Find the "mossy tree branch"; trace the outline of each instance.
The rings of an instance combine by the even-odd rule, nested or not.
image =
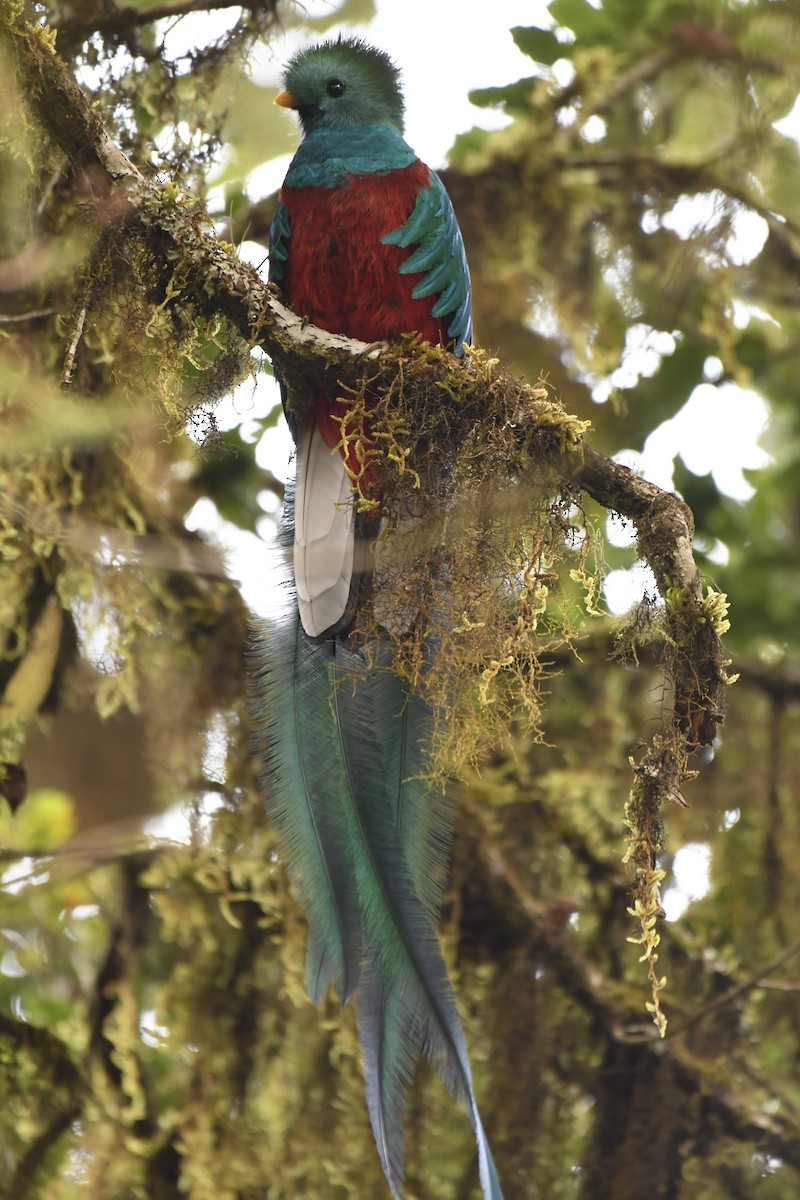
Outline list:
[[[285,377],[301,375],[310,382],[357,389],[367,370],[372,386],[378,390],[395,380],[399,352],[336,336],[305,323],[278,300],[253,269],[239,260],[203,226],[202,213],[173,187],[148,178],[115,146],[84,93],[53,52],[45,29],[20,19],[3,27],[4,38],[11,44],[31,107],[45,130],[71,161],[74,170],[86,175],[98,225],[113,221],[138,224],[158,250],[170,276],[181,275],[181,302],[192,303],[200,312],[222,314],[251,345],[261,344]],[[543,403],[539,392],[494,369],[525,403],[526,423],[518,429],[520,442],[529,444],[533,432],[548,467],[569,486],[581,488],[605,508],[625,516],[636,525],[642,557],[650,564],[667,607],[668,632],[673,642],[674,725],[689,746],[711,744],[721,719],[726,681],[720,637],[721,617],[703,594],[701,578],[692,554],[693,517],[683,502],[582,443],[572,419],[551,402]],[[457,405],[462,419],[471,398],[479,420],[481,396],[475,397],[476,379],[468,368],[455,372],[449,356],[420,355],[408,389],[448,382],[440,403]]]

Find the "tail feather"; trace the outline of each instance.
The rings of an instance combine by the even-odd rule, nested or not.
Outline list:
[[[436,1067],[450,1092],[466,1106],[475,1129],[484,1200],[503,1200],[495,1168],[477,1108],[464,1039],[436,929],[451,840],[452,814],[446,791],[432,786],[427,775],[431,713],[393,671],[391,646],[377,637],[365,645],[343,633],[320,642],[306,634],[296,612],[266,626],[254,653],[256,736],[266,798],[281,835],[288,869],[307,912],[306,986],[312,1002],[319,1002],[332,984],[344,1002],[356,993],[357,1020],[364,1057],[368,1108],[381,1163],[394,1199],[401,1200],[404,1162],[403,1125],[409,1089],[420,1053]]]
[[[311,423],[302,432],[297,445],[296,490],[294,500],[294,575],[302,624],[309,635],[320,638],[334,632],[349,620],[356,600],[354,593],[357,582],[354,572],[355,528],[356,515],[351,500],[351,484],[340,455],[327,446],[317,423]]]
[[[303,633],[297,616],[272,623],[264,629],[254,649],[256,744],[271,815],[281,833],[291,876],[299,891],[309,922],[305,975],[308,994],[316,1004],[333,984],[344,1003],[358,985],[361,954],[361,929],[345,806],[347,791],[330,704],[333,681],[332,645],[312,645]]]
[[[420,1050],[434,1063],[438,1062],[436,1051],[428,1039],[429,1033],[420,1022],[416,1006],[397,988],[387,989],[373,972],[365,970],[356,999],[359,1034],[364,1055],[367,1100],[373,1132],[384,1172],[395,1200],[402,1200],[401,1188],[404,1162],[402,1125],[406,1110],[407,1098]],[[482,1123],[469,1076],[469,1066],[464,1060],[469,1090],[467,1096],[458,1096],[468,1109],[475,1131],[484,1200],[504,1200],[490,1147]],[[450,1091],[458,1095],[459,1089],[451,1086],[444,1075]]]
[[[501,1200],[501,1193],[477,1108],[463,1035],[434,923],[441,895],[451,823],[445,797],[434,803],[435,793],[424,780],[425,750],[421,737],[427,711],[417,697],[408,697],[400,680],[391,671],[385,650],[376,662],[340,639],[336,645],[335,707],[354,807],[357,885],[362,909],[365,969],[357,1000],[359,1030],[365,1057],[368,1106],[382,1165],[395,1197],[399,1196],[403,1170],[403,1116],[417,1058],[422,1052],[437,1068],[449,1090],[468,1107],[477,1135],[481,1176],[487,1200]]]

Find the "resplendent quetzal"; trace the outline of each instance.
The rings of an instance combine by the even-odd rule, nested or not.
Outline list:
[[[286,620],[268,623],[255,650],[257,743],[265,795],[282,837],[283,855],[308,914],[306,985],[312,1001],[318,1002],[333,984],[343,1002],[354,996],[365,1067],[367,1101],[380,1159],[393,1195],[400,1200],[403,1174],[403,1114],[418,1055],[423,1052],[468,1109],[476,1131],[484,1200],[503,1200],[476,1104],[464,1039],[435,928],[452,832],[442,793],[425,782],[429,710],[391,670],[392,651],[379,632],[368,641],[352,628],[358,606],[369,603],[379,626],[405,628],[415,619],[390,595],[381,596],[370,567],[381,515],[358,513],[354,492],[369,490],[369,472],[358,474],[341,420],[347,407],[331,395],[315,393],[307,415],[284,390],[284,405],[296,443],[296,479],[284,522],[292,553],[296,602]],[[270,276],[294,310],[326,330],[372,343],[414,332],[459,354],[471,337],[471,287],[461,234],[444,185],[403,140],[403,104],[398,71],[387,56],[356,38],[338,39],[303,50],[290,61],[277,104],[297,110],[304,136],[286,175],[270,237]]]

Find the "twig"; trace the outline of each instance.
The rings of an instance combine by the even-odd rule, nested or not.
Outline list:
[[[128,42],[136,30],[160,20],[180,19],[191,14],[238,8],[254,13],[262,9],[272,11],[275,6],[274,0],[174,0],[145,8],[128,5],[120,7],[111,4],[108,11],[101,15],[93,11],[87,20],[74,16],[60,22],[57,26],[58,30],[59,46],[75,47],[87,38],[96,35],[112,39],[116,37]]]
[[[87,312],[87,303],[82,303],[74,322],[71,336],[66,349],[60,382],[62,387],[70,387],[75,373],[77,349],[85,327]]]
[[[31,310],[23,313],[15,314],[0,314],[0,324],[12,324],[35,320],[54,315],[60,311],[55,307],[43,308],[45,309]]]

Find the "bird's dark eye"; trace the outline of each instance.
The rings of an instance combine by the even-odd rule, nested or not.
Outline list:
[[[329,96],[333,98],[338,98],[346,91],[346,85],[338,79],[332,79],[327,82],[326,89]]]

